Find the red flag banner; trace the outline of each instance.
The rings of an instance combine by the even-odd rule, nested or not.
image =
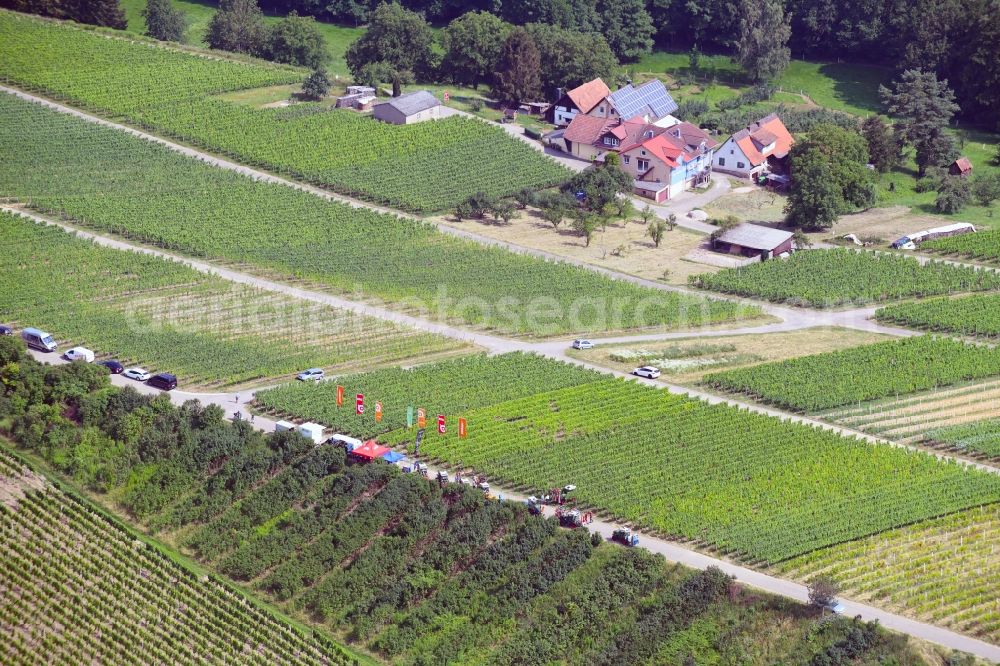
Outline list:
[[[426,411],[422,408],[417,408],[417,426],[420,430],[426,428]]]
[[[338,407],[342,407],[344,399],[344,387],[338,384],[336,391],[336,403]]]
[[[364,398],[363,394],[356,394],[356,415],[362,415],[365,410],[364,402]]]
[[[375,401],[375,420],[377,423],[382,421],[383,409],[381,401]]]
[[[458,421],[458,429],[460,438],[465,438],[467,434],[467,421],[464,417],[460,417]]]
[[[446,434],[446,428],[445,415],[439,414],[437,417],[437,429],[440,434]]]

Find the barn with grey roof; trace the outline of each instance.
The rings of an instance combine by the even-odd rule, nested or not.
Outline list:
[[[427,90],[422,90],[399,96],[375,105],[373,114],[375,119],[392,124],[402,125],[442,118],[442,103]]]

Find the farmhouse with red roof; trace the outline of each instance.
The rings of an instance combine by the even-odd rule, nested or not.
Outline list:
[[[771,114],[732,135],[715,153],[713,165],[714,170],[742,177],[752,177],[759,174],[773,171],[782,172],[786,170],[784,163],[794,140],[780,119],[776,114]]]
[[[665,127],[643,121],[640,117],[622,122],[613,118],[602,118],[581,114],[575,117],[563,135],[567,151],[583,159],[602,161],[608,153],[620,154],[620,167],[633,177],[635,193],[657,201],[667,200],[692,185],[707,181],[710,176],[713,150],[718,144],[706,133],[694,125],[684,122]]]

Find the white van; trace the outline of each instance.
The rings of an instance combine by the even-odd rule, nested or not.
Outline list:
[[[51,335],[45,332],[35,328],[27,328],[22,331],[21,336],[26,345],[37,350],[49,352],[57,350],[57,344]]]

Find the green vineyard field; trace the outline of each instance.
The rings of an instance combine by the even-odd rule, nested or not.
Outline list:
[[[845,305],[860,305],[912,297],[998,289],[1000,285],[1000,274],[936,262],[924,265],[911,258],[896,255],[840,249],[799,251],[786,260],[756,263],[740,268],[726,269],[716,273],[692,276],[689,282],[700,288],[774,301],[813,307],[835,307]]]
[[[99,35],[68,26],[0,12],[0,80],[168,135],[229,156],[351,195],[402,209],[422,212],[447,209],[480,190],[496,196],[513,194],[522,188],[553,185],[569,177],[568,170],[495,126],[476,120],[458,117],[406,126],[391,126],[346,110],[331,111],[314,104],[303,104],[290,109],[257,109],[216,100],[211,95],[228,91],[301,81],[306,72],[199,56],[147,43]]]
[[[987,231],[928,241],[920,245],[921,250],[927,250],[979,260],[991,262],[1000,261],[1000,231]]]
[[[994,643],[1000,643],[1000,559],[997,555],[997,545],[1000,540],[1000,503],[971,509],[814,552],[781,564],[777,569],[780,573],[808,581],[821,574],[830,576],[840,584],[846,595],[977,636]]]
[[[970,380],[1000,376],[1000,350],[931,335],[895,340],[707,375],[702,381],[708,386],[797,411],[814,412],[891,396],[908,394]]]
[[[431,353],[460,350],[463,343],[314,303],[290,302],[286,298],[204,275],[178,263],[141,254],[102,247],[54,227],[46,227],[0,211],[0,230],[4,259],[0,264],[0,321],[20,327],[37,326],[54,335],[64,349],[77,344],[88,346],[101,356],[141,365],[152,371],[172,371],[183,385],[230,385],[293,373],[308,367],[357,368],[357,359],[363,359],[366,368]]]
[[[880,321],[924,330],[945,332],[980,337],[1000,337],[1000,295],[987,294],[970,296],[959,298],[941,298],[920,302],[903,304],[880,308],[876,313],[876,318]]]
[[[154,664],[234,663],[348,666],[358,662],[346,652],[284,623],[215,580],[198,576],[129,534],[123,527],[51,485],[48,481],[0,450],[0,598],[0,626],[4,627],[4,640],[0,642],[0,661],[10,666],[40,663]]]
[[[761,314],[757,308],[656,290],[609,278],[590,270],[518,254],[445,235],[432,226],[327,201],[282,185],[258,182],[238,174],[214,168],[150,142],[4,95],[0,97],[0,189],[0,196],[13,196],[39,210],[67,217],[89,227],[152,243],[172,251],[255,266],[293,278],[306,279],[354,297],[392,301],[424,315],[515,334],[547,334],[663,326],[694,326]]]
[[[421,445],[421,453],[535,491],[574,483],[580,501],[647,528],[707,543],[729,553],[756,560],[775,562],[815,549],[978,504],[1000,500],[1000,477],[940,462],[930,455],[917,455],[726,406],[708,404],[618,379],[542,393],[467,412],[468,436],[461,439],[453,430],[442,436],[432,430]],[[413,431],[392,432],[383,439],[400,446],[413,440]]]
[[[528,394],[596,382],[603,376],[598,373],[541,357],[519,353],[491,356],[479,355],[406,369],[391,368],[340,377],[336,381],[317,384],[294,383],[259,392],[255,395],[256,407],[322,423],[339,432],[349,432],[359,437],[372,437],[406,426],[406,407],[425,408],[431,430],[437,414],[455,417],[469,410],[513,399]],[[355,415],[354,397],[358,394],[366,396],[367,409],[363,415]],[[373,404],[376,400],[383,403],[383,420],[375,423]],[[345,400],[341,408],[336,405],[336,385],[344,386]]]

